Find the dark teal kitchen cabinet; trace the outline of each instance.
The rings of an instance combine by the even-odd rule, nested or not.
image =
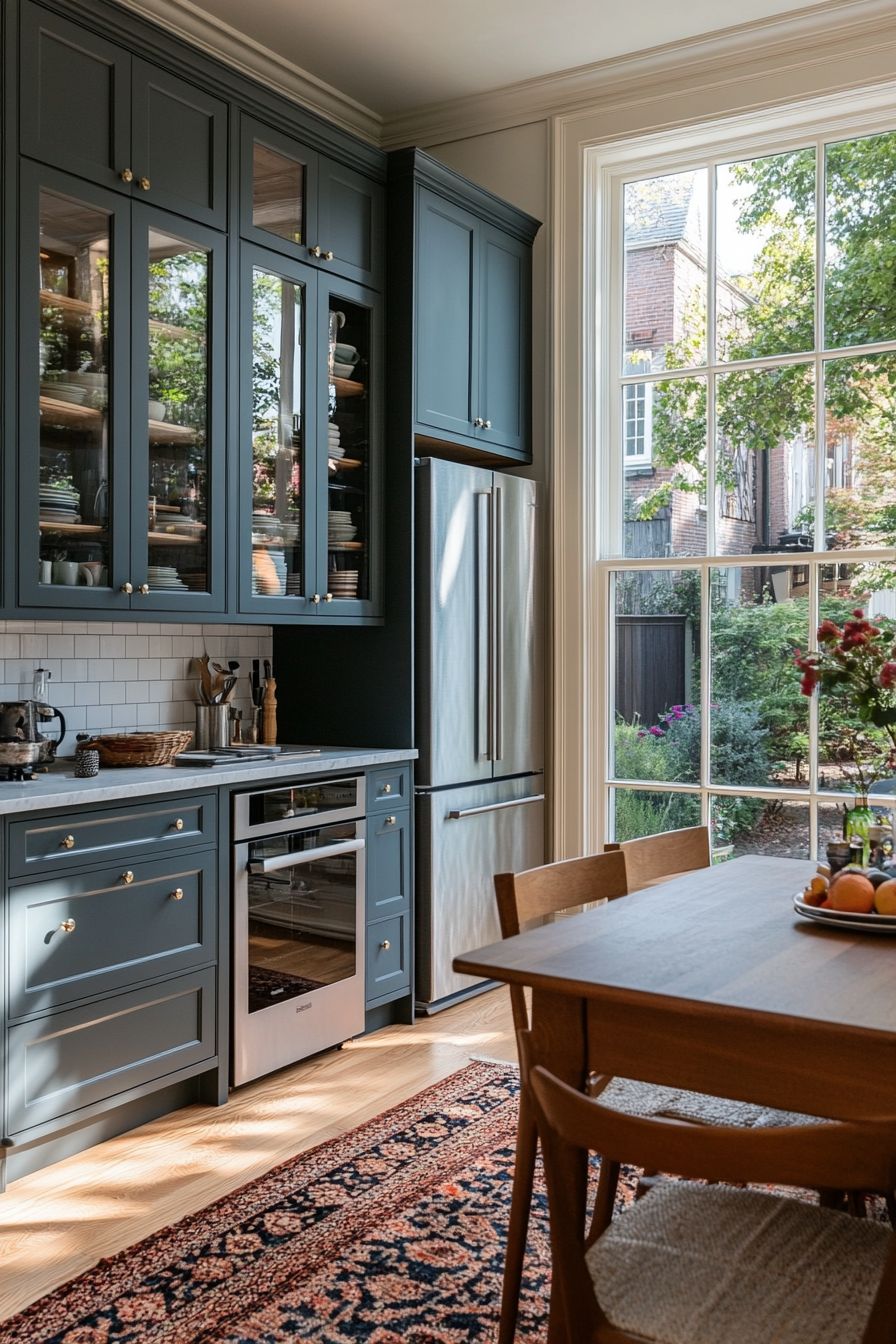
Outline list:
[[[390,274],[390,330],[399,333],[400,349],[412,373],[396,373],[396,386],[412,399],[412,431],[421,450],[442,452],[464,460],[522,462],[531,461],[531,249],[539,222],[464,179],[419,150],[403,150],[390,155],[389,262]]]
[[[380,291],[383,284],[383,235],[384,191],[382,184],[253,118],[242,115],[240,137],[240,230],[243,238],[320,269],[322,275],[339,276]]]
[[[33,158],[86,178],[100,185],[222,229],[227,223],[227,104],[189,83],[51,11],[26,0],[22,7],[20,151]]]
[[[242,249],[241,330],[241,433],[239,565],[241,613],[315,622],[380,619],[382,611],[380,445],[383,349],[381,300],[379,294],[273,251],[244,242]]]
[[[366,995],[368,1009],[408,994],[411,986],[411,886],[410,811],[407,806],[393,812],[372,811],[369,802],[367,840],[367,906]]]
[[[220,613],[225,609],[224,525],[226,478],[226,427],[225,418],[227,243],[226,234],[23,158],[19,174],[21,283],[19,290],[18,392],[19,508],[16,516],[19,606],[59,610]]]

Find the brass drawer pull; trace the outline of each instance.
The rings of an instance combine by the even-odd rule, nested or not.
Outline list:
[[[127,884],[133,883],[134,878],[134,874],[132,870],[127,870],[121,874],[121,879]]]
[[[382,794],[387,795],[391,793],[391,784],[385,783],[382,788]]]
[[[182,831],[184,827],[184,822],[182,818],[177,818],[173,823],[173,828],[177,831]]]
[[[126,183],[129,183],[133,181],[133,171],[129,168],[125,168],[120,174],[121,180]]]
[[[386,819],[386,824],[390,825],[394,825],[396,822],[396,816],[388,816]]]
[[[321,259],[330,260],[334,260],[334,253],[331,251],[323,251],[319,245],[315,245],[314,247],[309,248],[310,254],[316,258]]]
[[[66,835],[60,842],[60,846],[68,850],[72,849],[75,845],[75,838],[71,835]]]
[[[182,888],[179,887],[170,893],[171,899],[178,901],[182,900],[184,893]]]
[[[144,190],[148,191],[150,188],[150,180],[146,177],[141,177],[139,180],[139,186]]]
[[[383,950],[389,950],[391,945],[389,939],[383,940],[380,944],[380,948]]]
[[[67,933],[71,933],[76,927],[74,918],[67,918],[62,921],[59,927],[60,931]]]

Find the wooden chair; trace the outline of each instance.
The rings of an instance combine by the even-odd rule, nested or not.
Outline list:
[[[515,874],[498,874],[494,878],[501,932],[505,938],[517,935],[528,921],[604,898],[612,901],[629,893],[629,849],[627,844],[598,855],[558,862]],[[604,1103],[634,1115],[669,1114],[693,1123],[746,1127],[808,1123],[809,1118],[725,1099],[637,1082],[629,1079],[604,1077],[588,1081],[591,1095],[603,1094]],[[527,1235],[537,1148],[537,1130],[522,1059],[520,1109],[514,1178],[508,1232],[498,1344],[513,1344]],[[601,1166],[596,1205],[608,1218],[612,1215],[620,1166],[608,1157]],[[686,854],[689,860],[706,854],[705,867],[708,863],[708,833],[705,827],[671,834],[688,838],[672,848],[678,862]],[[529,1020],[523,986],[510,985],[515,1030],[528,1030]],[[646,1168],[639,1185],[639,1195],[649,1187],[657,1169]],[[842,1197],[833,1192],[831,1200]]]
[[[611,900],[627,894],[626,864],[623,854],[610,853],[554,863],[516,874],[497,874],[494,879],[502,938],[513,937],[529,921],[604,898]],[[537,1146],[537,1131],[523,1065],[521,1060],[521,1087],[515,1170],[508,1230],[498,1344],[512,1344],[515,1332],[531,1202]],[[518,1033],[529,1028],[528,1010],[522,985],[510,985],[510,991],[514,1025]],[[610,1183],[612,1172],[608,1165],[605,1182]],[[615,1179],[609,1201],[615,1192]]]
[[[707,1181],[813,1187],[834,1180],[846,1190],[891,1189],[896,1181],[896,1118],[865,1123],[830,1123],[783,1129],[750,1130],[690,1125],[659,1118],[633,1117],[574,1091],[540,1066],[526,1070],[543,1148],[549,1204],[553,1286],[559,1294],[567,1344],[667,1344],[673,1340],[723,1340],[755,1344],[772,1337],[780,1344],[896,1344],[896,1235],[884,1226],[789,1198],[751,1190],[665,1179],[611,1223],[611,1210],[597,1210],[587,1237],[579,1214],[582,1161],[592,1150],[617,1163],[623,1160]],[[528,1033],[519,1033],[521,1061],[529,1055]]]
[[[630,892],[654,885],[686,872],[711,866],[711,851],[709,829],[702,826],[672,831],[614,844],[604,845],[605,852],[622,851],[626,856],[627,878]]]

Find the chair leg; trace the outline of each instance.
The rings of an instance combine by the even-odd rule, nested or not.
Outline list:
[[[504,1270],[498,1344],[512,1344],[515,1337],[520,1292],[527,1239],[537,1146],[537,1131],[528,1088],[523,1084],[521,1091],[515,1165]]]
[[[885,1196],[887,1210],[891,1226],[896,1230],[896,1193],[892,1192],[887,1192]]]
[[[620,1170],[620,1163],[601,1158],[597,1190],[589,1232],[585,1243],[586,1249],[593,1245],[612,1220]]]
[[[862,1191],[847,1191],[847,1211],[854,1217],[863,1219],[867,1217],[867,1209],[865,1195]]]

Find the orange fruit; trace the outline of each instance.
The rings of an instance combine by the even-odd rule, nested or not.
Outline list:
[[[875,892],[872,883],[861,873],[852,872],[841,874],[830,887],[826,903],[827,907],[836,910],[858,913],[871,913],[874,908],[874,900]]]
[[[876,888],[874,899],[874,907],[878,914],[896,915],[896,880],[889,879]]]

